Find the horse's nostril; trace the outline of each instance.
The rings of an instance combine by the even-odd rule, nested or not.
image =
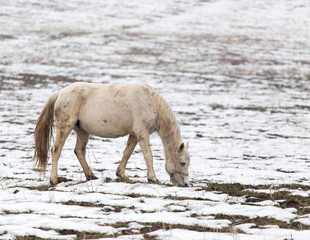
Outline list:
[[[188,187],[188,184],[186,182],[184,186],[187,187]]]

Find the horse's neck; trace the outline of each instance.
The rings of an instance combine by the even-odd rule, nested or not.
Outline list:
[[[166,157],[166,161],[174,161],[178,152],[179,146],[181,145],[182,141],[182,140],[179,129],[178,130],[178,131],[169,135],[163,136],[162,137],[161,136],[164,147]]]
[[[182,138],[180,134],[180,130],[177,122],[172,110],[165,100],[159,95],[157,95],[157,103],[158,103],[157,107],[159,126],[159,130],[158,132],[162,140],[164,147],[166,156],[166,160],[170,160],[174,161],[176,158],[176,156],[178,149],[182,142]]]
[[[168,161],[173,161],[176,159],[176,155],[180,146],[182,142],[182,138],[180,132],[180,130],[175,118],[160,123],[160,127],[159,134],[162,140],[164,147],[167,162]]]

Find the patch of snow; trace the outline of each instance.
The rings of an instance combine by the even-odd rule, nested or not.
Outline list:
[[[273,2],[265,0],[249,1],[232,1],[226,0],[204,1],[167,0],[150,1],[91,0],[69,1],[10,0],[2,1],[0,11],[0,124],[0,239],[13,239],[19,236],[34,235],[41,238],[74,239],[75,235],[62,236],[55,230],[95,231],[108,234],[120,234],[117,239],[140,239],[144,236],[138,231],[147,223],[183,224],[187,226],[195,225],[214,228],[214,232],[199,232],[182,229],[160,230],[148,233],[162,239],[191,239],[309,239],[309,230],[298,231],[270,226],[259,228],[249,224],[238,225],[247,234],[221,233],[221,229],[232,226],[228,219],[216,219],[213,215],[239,215],[251,218],[268,217],[287,222],[294,221],[310,226],[308,214],[299,216],[294,208],[277,208],[277,202],[267,201],[247,203],[245,197],[236,197],[214,191],[210,192],[202,190],[210,183],[238,183],[248,185],[267,185],[270,189],[252,191],[274,194],[278,191],[283,190],[302,197],[309,197],[309,190],[293,189],[271,189],[282,184],[310,185],[310,144],[309,109],[310,5],[302,0]],[[45,191],[36,190],[49,184],[50,164],[45,175],[34,171],[32,159],[34,146],[33,135],[36,121],[48,97],[55,91],[75,81],[83,81],[101,83],[121,83],[146,82],[158,90],[171,106],[179,123],[184,142],[190,142],[191,165],[189,171],[192,187],[185,188],[147,183],[145,160],[138,145],[128,163],[126,173],[135,184],[116,182],[115,172],[126,145],[126,137],[115,139],[90,138],[86,158],[99,180],[87,182],[73,151],[76,142],[74,133],[69,135],[59,160],[59,175],[72,180]],[[154,157],[154,169],[160,181],[165,184],[170,183],[170,178],[165,169],[164,151],[159,136],[155,134],[151,136],[151,146]],[[134,235],[121,235],[121,230],[107,225],[125,222]]]

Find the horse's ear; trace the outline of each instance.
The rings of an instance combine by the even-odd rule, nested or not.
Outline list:
[[[184,148],[184,143],[182,143],[179,148],[178,152],[180,153]]]
[[[185,145],[186,150],[188,150],[189,146],[189,142],[188,141]]]

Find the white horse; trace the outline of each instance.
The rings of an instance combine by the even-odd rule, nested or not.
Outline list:
[[[116,85],[108,84],[80,83],[74,83],[52,94],[45,105],[37,122],[35,130],[35,150],[34,159],[40,171],[45,171],[48,159],[48,154],[52,133],[54,118],[55,116],[56,134],[56,138],[53,146],[51,150],[52,156],[52,167],[50,179],[51,186],[58,184],[58,173],[57,175],[58,162],[63,146],[69,134],[73,129],[76,133],[77,137],[76,144],[74,151],[82,167],[87,180],[97,179],[85,160],[86,147],[90,134],[106,138],[114,138],[129,135],[127,145],[124,151],[122,159],[116,171],[116,175],[126,179],[125,172],[126,165],[138,141],[141,148],[147,167],[147,177],[149,182],[159,183],[153,168],[153,158],[150,146],[149,135],[157,130],[161,138],[165,149],[166,161],[165,167],[170,177],[173,184],[180,186],[189,186],[188,173],[188,169],[190,162],[188,151],[188,143],[184,145],[176,119],[171,109],[165,100],[152,88],[145,84]]]

